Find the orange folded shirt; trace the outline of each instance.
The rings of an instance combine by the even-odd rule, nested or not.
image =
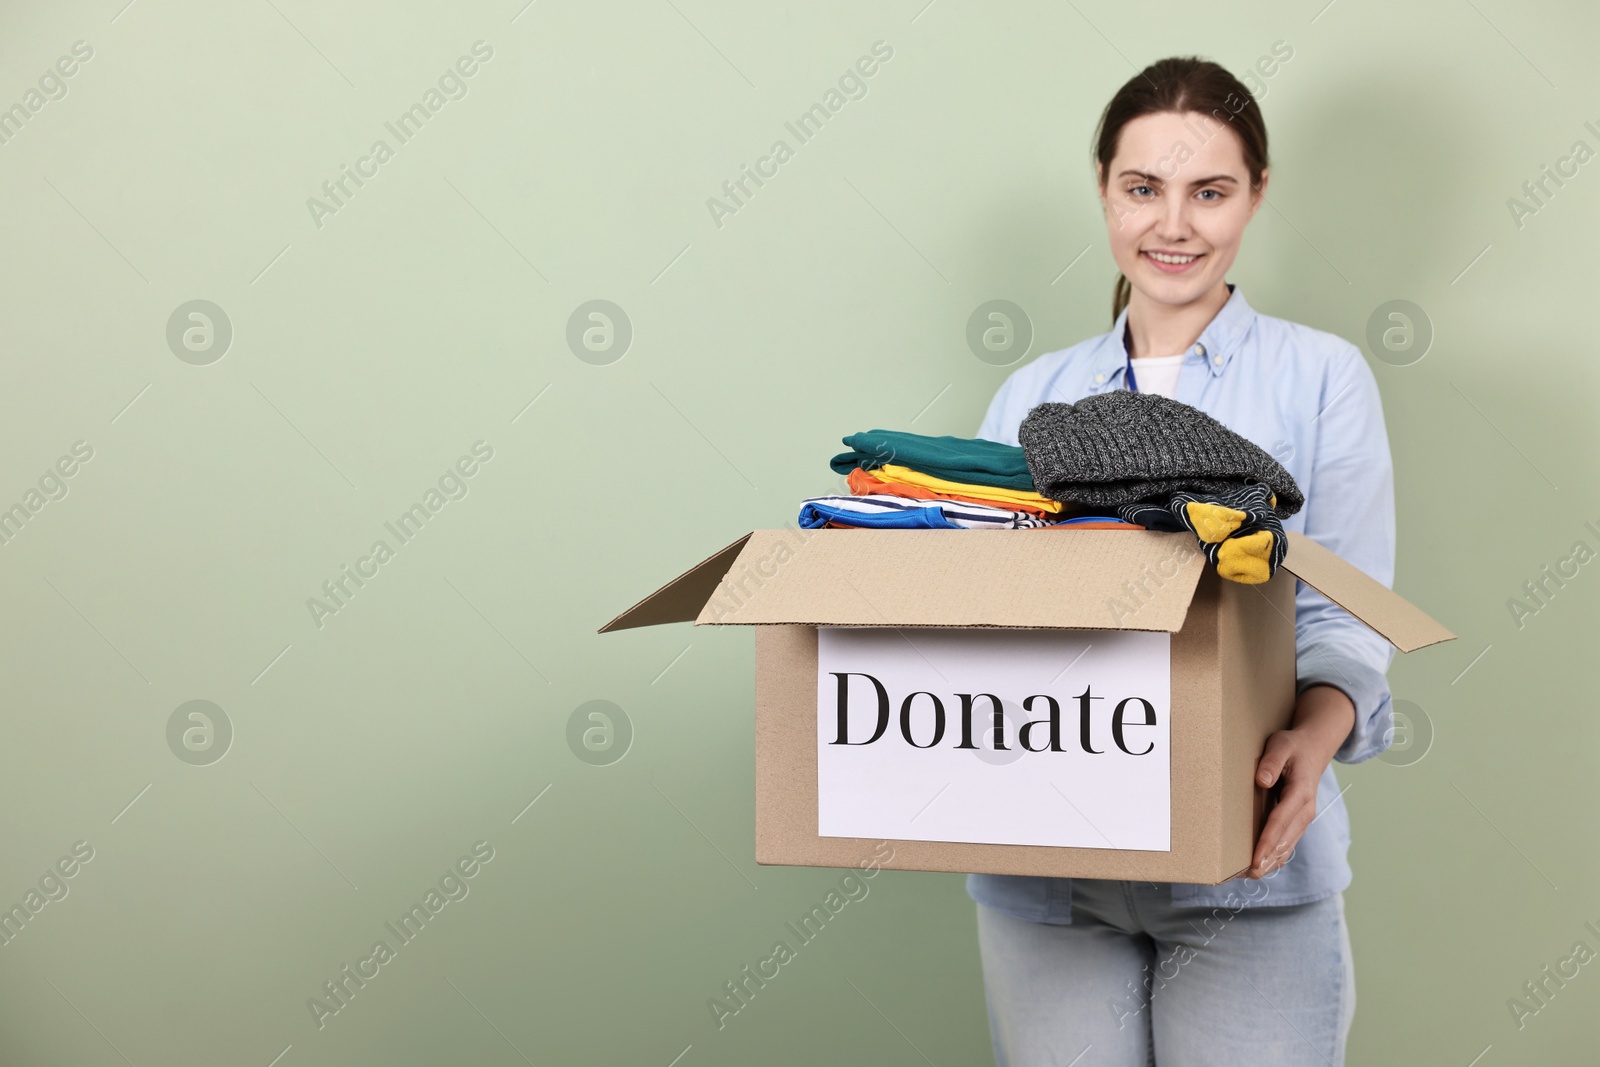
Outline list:
[[[1062,508],[1058,503],[1054,511],[1010,500],[977,496],[942,493],[928,488],[879,478],[871,472],[858,467],[847,474],[847,484],[851,492],[856,495],[883,493],[918,499],[947,499],[1023,512],[1045,519],[1053,519]]]
[[[1034,529],[1090,530],[1113,529],[1146,530],[1145,526],[1116,520],[1116,521],[1069,523],[1056,523],[1043,527],[1037,527]]]

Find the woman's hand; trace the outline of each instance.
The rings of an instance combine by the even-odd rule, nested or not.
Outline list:
[[[1277,802],[1270,813],[1258,841],[1252,866],[1244,876],[1257,880],[1285,863],[1316,814],[1316,802],[1319,779],[1355,724],[1355,706],[1341,690],[1327,685],[1312,685],[1299,694],[1291,727],[1269,735],[1256,771],[1256,783],[1269,788],[1282,779],[1283,785]]]

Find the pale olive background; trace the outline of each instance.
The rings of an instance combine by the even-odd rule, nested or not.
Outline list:
[[[1589,564],[1519,629],[1506,602],[1600,523],[1593,414],[1600,163],[1589,163],[1519,228],[1506,201],[1600,125],[1599,14],[1586,3],[1046,3],[740,4],[718,0],[317,4],[302,0],[8,3],[0,16],[0,107],[16,102],[80,39],[94,54],[1,150],[0,507],[17,503],[77,440],[94,455],[1,551],[0,904],[10,906],[79,840],[95,855],[0,955],[0,1062],[22,1065],[650,1064],[987,1063],[990,1055],[972,907],[959,874],[884,873],[719,1031],[706,1003],[838,882],[838,870],[758,867],[753,860],[752,636],[679,626],[596,636],[610,616],[745,530],[791,523],[799,500],[838,484],[825,464],[843,434],[875,425],[970,436],[1007,369],[968,348],[967,319],[986,300],[1011,300],[1032,322],[1030,358],[1107,330],[1114,272],[1089,174],[1092,125],[1117,86],[1157,57],[1200,53],[1242,74],[1282,41],[1293,57],[1256,81],[1271,135],[1274,183],[1230,275],[1256,308],[1362,343],[1381,387],[1396,466],[1399,589],[1461,637],[1397,661],[1389,677],[1431,745],[1338,771],[1353,818],[1355,882],[1346,894],[1360,989],[1350,1063],[1583,1063],[1596,1047],[1600,973],[1591,964],[1519,1031],[1506,1002],[1597,925],[1594,643],[1600,564]],[[469,888],[320,1030],[306,1004],[478,840],[496,850]],[[306,605],[479,440],[494,452],[453,500],[320,629]],[[494,57],[320,229],[306,202],[375,140],[479,39]],[[597,767],[568,745],[569,717],[592,699],[620,706],[634,733],[624,759]],[[168,747],[168,719],[192,699],[221,707],[234,733],[222,760],[196,766]],[[233,329],[222,358],[197,366],[168,347],[168,318],[193,299],[217,304]],[[894,54],[810,144],[784,130],[880,39]],[[633,332],[622,358],[574,355],[567,321],[591,299],[621,307]],[[796,155],[719,228],[706,201],[782,137]],[[1368,320],[1392,299],[1420,306],[1428,350],[1371,351]]]

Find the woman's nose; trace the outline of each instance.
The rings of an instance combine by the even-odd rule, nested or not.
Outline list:
[[[1191,230],[1189,217],[1190,207],[1187,201],[1176,198],[1169,198],[1162,204],[1157,224],[1158,231],[1163,238],[1176,239],[1188,236]]]

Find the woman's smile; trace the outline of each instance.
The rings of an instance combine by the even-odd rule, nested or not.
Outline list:
[[[1173,274],[1185,272],[1201,259],[1204,255],[1169,253],[1147,250],[1140,252],[1141,258],[1162,272]]]

